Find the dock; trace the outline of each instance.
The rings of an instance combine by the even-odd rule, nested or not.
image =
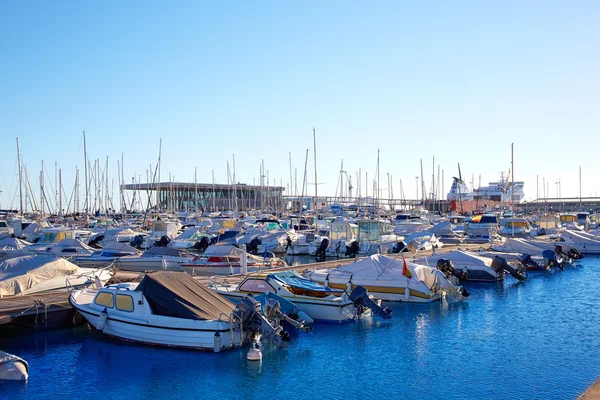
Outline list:
[[[8,324],[37,329],[50,329],[67,325],[73,325],[74,311],[68,301],[69,292],[65,291],[51,292],[3,298],[0,298],[0,325]]]
[[[600,379],[598,379],[595,383],[590,386],[577,400],[595,400],[600,399]]]

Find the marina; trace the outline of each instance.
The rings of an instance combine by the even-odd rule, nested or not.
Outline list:
[[[595,356],[600,349],[597,333],[599,299],[587,294],[599,291],[600,258],[589,257],[575,267],[534,276],[525,282],[507,281],[491,285],[473,284],[468,287],[472,297],[465,303],[434,303],[426,304],[390,303],[394,318],[387,320],[365,319],[344,325],[316,324],[310,334],[298,333],[287,349],[264,348],[263,361],[258,364],[246,360],[247,348],[220,354],[140,346],[101,337],[83,326],[42,332],[15,333],[2,327],[3,349],[29,361],[30,377],[26,386],[0,381],[0,391],[9,398],[52,398],[43,394],[59,391],[77,397],[98,398],[161,397],[186,398],[205,395],[208,391],[214,397],[231,396],[232,385],[241,396],[251,398],[280,398],[284,396],[315,397],[335,379],[340,381],[359,380],[361,384],[360,398],[379,398],[391,391],[398,397],[432,398],[536,398],[553,399],[576,398],[592,384],[600,372]],[[335,398],[359,398],[355,388],[344,385],[335,387]],[[131,363],[124,360],[144,360]]]
[[[180,2],[51,2],[6,3],[0,16],[3,61],[0,65],[0,223],[0,400],[273,399],[495,399],[600,400],[600,167],[597,142],[600,58],[596,57],[600,2],[578,7],[559,2],[481,2],[424,4],[412,2]]]

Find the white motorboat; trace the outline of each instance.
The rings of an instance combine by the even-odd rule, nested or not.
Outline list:
[[[212,291],[184,272],[160,271],[146,275],[139,284],[133,283],[114,285],[97,290],[82,290],[73,292],[68,299],[74,308],[84,316],[91,326],[107,335],[124,340],[138,343],[191,349],[208,350],[216,352],[241,346],[249,342],[251,338],[262,335],[281,348],[284,344],[285,335],[279,323],[281,315],[266,318],[260,311],[260,303],[251,298],[246,298],[236,306],[224,297]]]
[[[28,363],[21,358],[3,351],[0,351],[0,380],[11,380],[24,381],[28,380]]]
[[[523,280],[526,276],[524,272],[518,268],[511,266],[502,258],[493,258],[481,256],[476,253],[462,250],[457,250],[443,254],[437,254],[412,260],[416,263],[423,265],[435,265],[442,264],[446,261],[450,261],[452,266],[455,270],[464,273],[460,280],[470,281],[491,282],[503,280],[505,272],[509,273],[518,280]]]
[[[139,256],[143,253],[126,243],[122,243],[114,241],[105,244],[105,245],[101,250],[97,250],[88,256],[80,256],[72,258],[70,261],[81,267],[90,268],[100,268],[105,267],[122,257],[129,256]]]
[[[401,258],[377,254],[357,261],[353,263],[333,269],[325,269],[309,270],[305,272],[305,276],[310,280],[321,283],[329,287],[348,290],[360,285],[367,289],[370,295],[377,299],[392,301],[417,302],[430,302],[440,299],[443,295],[442,291],[420,279],[420,277],[425,277],[428,271],[417,272],[415,264],[407,263]],[[462,294],[460,288],[448,294]],[[436,273],[434,278],[442,279]]]
[[[4,257],[0,263],[0,297],[23,295],[58,290],[66,290],[67,286],[76,287],[91,285],[98,279],[105,284],[112,276],[111,268],[99,269],[83,269],[65,259],[51,255],[17,255],[13,257],[9,256]]]
[[[191,260],[180,264],[180,269],[192,275],[205,275],[203,276],[240,274],[243,270],[243,260],[245,257],[246,267],[246,271],[256,271],[262,269],[269,269],[275,267],[280,267],[286,265],[284,261],[276,257],[264,258],[255,256],[251,254],[247,254],[244,249],[238,248],[232,245],[210,245],[202,255],[197,255]]]
[[[140,255],[133,255],[120,257],[115,262],[116,267],[121,270],[138,272],[166,270],[175,271],[179,271],[181,263],[188,263],[192,261],[196,255],[185,251],[167,247],[159,247],[155,246],[148,249]]]
[[[279,271],[277,272],[263,272],[252,274],[244,279],[239,285],[217,284],[212,285],[213,290],[235,302],[250,294],[274,293],[296,305],[300,311],[304,312],[315,321],[342,323],[354,320],[367,314],[368,309],[362,306],[362,302],[351,300],[352,296],[341,290],[329,288],[309,280],[294,271]],[[389,313],[385,311],[377,313],[384,318],[389,318]]]

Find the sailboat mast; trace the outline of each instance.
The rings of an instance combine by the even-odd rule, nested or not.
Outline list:
[[[85,178],[85,190],[86,195],[84,205],[84,210],[83,210],[87,215],[89,208],[89,192],[88,171],[87,151],[86,144],[86,138],[85,131],[83,131],[84,149],[84,156]]]
[[[23,196],[22,185],[23,187],[22,178],[22,171],[20,149],[19,142],[19,138],[16,138],[17,148],[18,163],[19,175],[19,190],[20,208],[19,210],[22,215],[23,213]]]
[[[316,131],[314,125],[313,128],[313,134],[314,154],[314,166],[315,172],[314,170],[315,176],[315,200],[314,204],[316,205],[317,201],[317,195],[318,197],[317,191],[317,187],[318,183],[317,178],[317,161],[316,142]]]

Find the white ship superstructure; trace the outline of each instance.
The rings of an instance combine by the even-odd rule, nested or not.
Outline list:
[[[500,202],[510,202],[519,203],[523,202],[525,197],[524,192],[524,181],[507,182],[509,181],[504,179],[503,173],[500,180],[496,182],[490,182],[488,186],[483,187],[470,191],[467,185],[461,180],[455,177],[450,190],[447,196],[448,201],[489,200]]]

